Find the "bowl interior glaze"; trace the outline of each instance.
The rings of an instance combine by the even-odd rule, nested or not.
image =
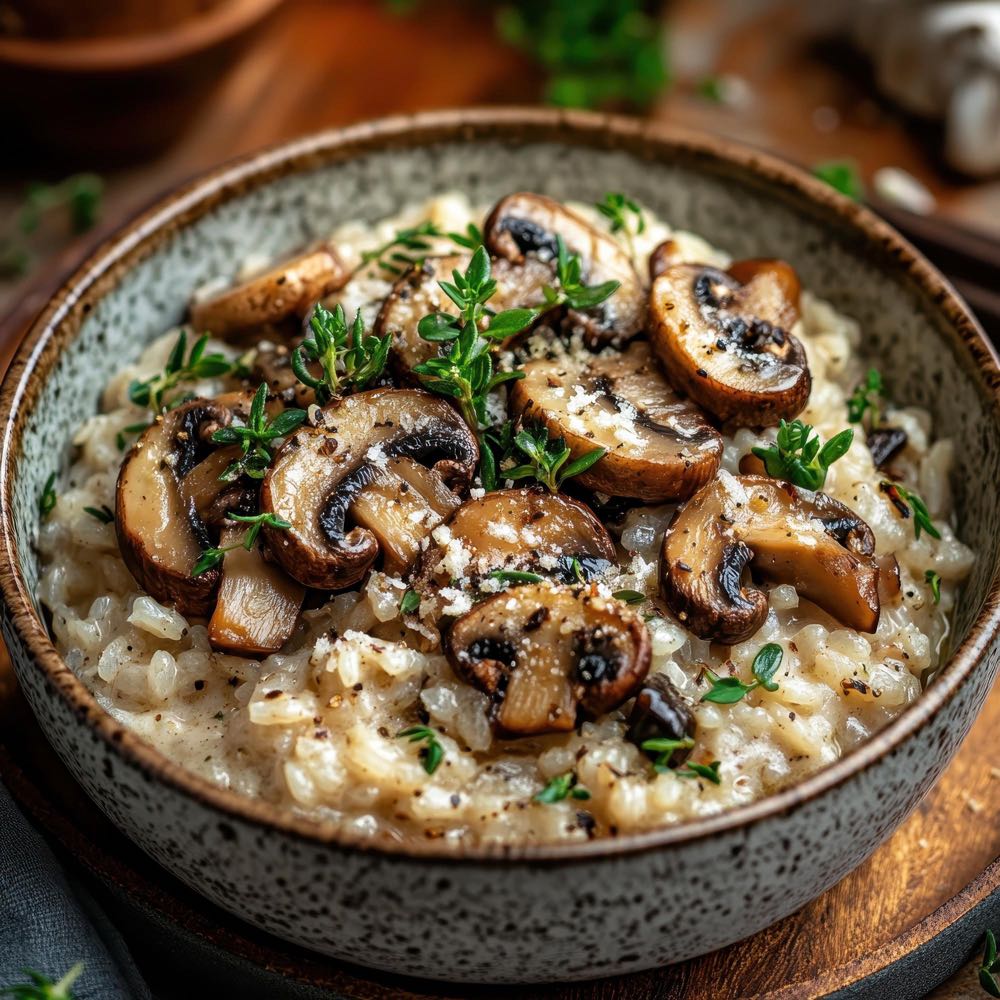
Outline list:
[[[973,321],[932,269],[863,209],[769,159],[704,138],[646,131],[637,123],[588,115],[490,111],[391,120],[310,139],[240,162],[182,190],[152,209],[98,252],[42,315],[8,377],[6,389],[14,414],[3,472],[13,535],[6,542],[22,572],[16,587],[26,600],[35,601],[39,569],[32,543],[38,529],[38,499],[47,477],[66,460],[75,428],[96,409],[107,378],[170,326],[182,321],[191,291],[218,275],[233,275],[249,253],[279,256],[325,235],[348,218],[375,220],[436,192],[457,188],[483,204],[516,189],[537,190],[558,198],[598,201],[608,190],[627,191],[676,227],[692,230],[737,256],[782,256],[798,268],[805,286],[862,324],[865,354],[878,362],[894,401],[926,407],[935,417],[935,434],[956,441],[953,487],[961,536],[980,553],[955,615],[955,647],[977,620],[993,634],[1000,544],[1000,438],[996,359]],[[910,708],[883,733],[883,743],[905,737]],[[839,763],[836,781],[846,778],[861,748]],[[973,669],[970,650],[942,674]],[[713,823],[738,823],[743,809]],[[806,783],[821,791],[824,771]],[[36,654],[45,641],[35,636],[31,643]],[[685,834],[659,830],[661,840]]]

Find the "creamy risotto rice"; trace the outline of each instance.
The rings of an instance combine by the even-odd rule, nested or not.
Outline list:
[[[484,842],[579,840],[640,830],[713,814],[766,796],[836,760],[876,732],[915,699],[948,652],[949,617],[974,555],[954,534],[948,485],[953,443],[936,438],[928,412],[884,404],[879,420],[906,435],[888,470],[876,468],[862,431],[830,469],[822,489],[870,526],[882,575],[877,630],[865,634],[805,599],[789,583],[761,583],[768,606],[760,628],[731,646],[693,635],[665,602],[658,579],[661,545],[677,503],[609,504],[599,490],[596,505],[617,546],[615,566],[588,585],[598,603],[633,590],[629,611],[649,633],[649,678],[664,676],[692,716],[694,739],[687,765],[653,768],[656,757],[627,737],[633,696],[602,714],[582,713],[573,729],[530,736],[498,732],[488,689],[456,674],[437,641],[453,620],[510,583],[490,577],[475,594],[462,584],[469,560],[438,513],[418,548],[439,547],[443,582],[434,593],[423,587],[404,625],[400,605],[414,588],[405,566],[378,561],[358,582],[335,594],[310,586],[297,628],[281,650],[262,657],[213,649],[205,617],[184,614],[140,587],[121,558],[115,524],[84,509],[115,511],[118,469],[148,411],[130,401],[129,386],[162,371],[179,333],[170,330],[107,383],[99,412],[78,428],[72,465],[63,473],[56,506],[41,528],[38,544],[44,567],[40,590],[58,647],[103,708],[171,759],[225,788],[377,838],[438,837]],[[805,348],[812,387],[800,416],[825,442],[848,427],[848,400],[873,360],[859,358],[864,333],[853,320],[804,290],[794,334]],[[353,278],[324,302],[341,302],[349,319],[358,308],[369,331],[396,278],[374,263],[362,266],[362,253],[392,240],[397,230],[429,220],[445,233],[484,223],[485,209],[452,192],[372,225],[357,221],[343,224],[330,239]],[[644,277],[652,250],[670,239],[671,264],[731,265],[728,256],[693,234],[678,232],[646,211],[644,228],[612,236]],[[562,343],[544,322],[525,339],[504,345],[497,363],[508,366],[549,355],[569,369],[580,360],[579,336]],[[781,646],[781,663],[769,686],[758,685],[731,703],[703,699],[714,675],[751,684],[753,658],[769,642]],[[738,476],[753,447],[775,442],[776,429],[724,427],[719,477]],[[880,484],[891,478],[922,498],[941,538],[921,531]],[[238,384],[231,378],[206,378],[183,386],[194,395],[212,397]],[[624,455],[643,451],[633,424],[618,424]],[[604,234],[608,221],[589,205],[571,207]],[[247,345],[232,337],[207,347],[235,358]],[[446,238],[431,238],[432,253],[455,254],[456,246]],[[576,412],[586,418],[595,401],[580,389]],[[198,296],[204,302],[229,285],[226,276]],[[414,726],[428,726],[431,738],[398,736]],[[898,564],[898,593],[888,580],[892,555]],[[475,479],[470,497],[481,500],[485,492]],[[248,261],[242,277],[252,275],[262,262]],[[490,404],[502,413],[505,389]],[[430,754],[442,757],[429,774]]]

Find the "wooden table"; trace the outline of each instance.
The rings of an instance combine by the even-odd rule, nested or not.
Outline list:
[[[397,16],[380,3],[363,0],[288,0],[286,7],[216,91],[181,142],[155,160],[105,173],[104,231],[164,189],[219,161],[302,133],[385,114],[473,104],[530,102],[538,98],[538,71],[495,39],[487,6],[430,1],[418,16]],[[1000,230],[1000,181],[972,184],[943,171],[933,155],[933,130],[916,125],[870,97],[863,68],[843,65],[843,53],[817,53],[806,40],[801,5],[780,0],[751,4],[728,0],[677,0],[668,6],[672,62],[679,82],[652,113],[663,119],[724,134],[767,148],[807,165],[826,159],[853,157],[868,179],[879,166],[898,165],[921,179],[934,194],[944,218]],[[746,83],[747,102],[739,107],[719,105],[696,96],[702,77],[731,73]],[[13,211],[26,181],[40,174],[38,165],[10,166],[0,181],[0,218]],[[45,245],[38,269],[49,273],[69,265],[100,233],[63,248],[56,232]],[[39,309],[43,301],[23,282],[0,284],[0,307],[26,315]],[[965,1000],[980,996],[973,964],[932,995],[938,1000]],[[919,878],[919,858],[893,858],[901,879]],[[0,364],[5,364],[14,345],[0,344]],[[66,172],[91,168],[89,163],[70,163]]]

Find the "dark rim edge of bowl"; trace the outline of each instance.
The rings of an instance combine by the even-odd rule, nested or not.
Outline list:
[[[883,266],[903,273],[929,313],[945,320],[944,330],[958,359],[980,385],[987,407],[1000,427],[1000,360],[975,319],[946,280],[918,251],[872,212],[778,158],[725,139],[615,115],[514,107],[448,110],[392,117],[323,132],[241,157],[180,185],[117,230],[74,271],[34,323],[19,347],[0,388],[0,419],[4,422],[0,466],[0,539],[6,559],[0,570],[0,589],[13,626],[47,681],[93,731],[129,764],[167,783],[219,813],[300,839],[309,845],[431,861],[574,863],[581,860],[614,859],[634,853],[700,840],[786,814],[871,767],[921,729],[963,686],[1000,630],[1000,566],[995,567],[983,605],[962,642],[921,697],[857,749],[785,790],[709,817],[613,838],[566,844],[464,845],[441,840],[394,842],[346,834],[331,823],[309,819],[217,786],[174,762],[110,717],[61,659],[25,588],[14,532],[13,481],[26,415],[37,394],[37,374],[49,370],[96,300],[116,285],[123,274],[170,239],[174,233],[220,204],[287,175],[304,173],[361,155],[443,142],[504,140],[520,144],[552,142],[623,151],[640,158],[700,163],[719,176],[737,175],[741,184],[765,190],[859,241]]]

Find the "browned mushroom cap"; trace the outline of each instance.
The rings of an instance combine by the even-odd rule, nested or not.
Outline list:
[[[222,566],[222,578],[218,590],[215,608],[209,623],[209,640],[214,649],[250,656],[266,655],[280,650],[294,632],[305,593],[302,586],[288,577],[280,568],[266,561],[258,547],[249,552],[241,545],[246,533],[246,524],[230,524],[220,534],[219,547],[238,546],[226,552]]]
[[[675,239],[669,238],[656,246],[650,254],[648,265],[650,283],[671,267],[682,262],[680,249]]]
[[[444,514],[441,483],[464,489],[471,480],[479,456],[476,440],[456,411],[445,400],[416,389],[375,389],[336,400],[322,410],[322,426],[301,428],[281,447],[263,481],[260,508],[292,524],[287,530],[265,528],[269,550],[290,576],[307,586],[328,589],[344,588],[358,581],[378,557],[381,540],[393,558],[406,563],[414,554],[413,538],[429,533]],[[416,470],[417,465],[433,471],[429,476]],[[388,519],[392,508],[398,508],[398,515]]]
[[[427,605],[434,606],[434,599],[442,587],[455,586],[452,580],[474,587],[498,570],[532,572],[554,577],[568,583],[577,582],[577,570],[587,580],[608,570],[615,557],[615,547],[605,528],[584,504],[563,495],[534,489],[510,489],[492,492],[479,499],[468,500],[459,507],[447,522],[447,540],[433,542],[421,555],[413,575],[412,588],[423,597],[421,611]]]
[[[599,230],[561,203],[542,195],[523,192],[505,196],[494,207],[484,225],[484,244],[492,254],[518,264],[534,258],[554,268],[558,253],[557,236],[561,236],[569,253],[580,256],[582,280],[591,286],[614,280],[621,285],[613,296],[594,308],[580,311],[571,309],[566,316],[569,329],[581,329],[589,346],[626,343],[643,329],[646,317],[646,298],[642,283],[627,252],[609,235]]]
[[[808,402],[811,380],[804,348],[790,332],[798,317],[797,300],[790,296],[790,268],[777,262],[753,262],[756,269],[744,285],[730,274],[705,265],[687,264],[671,266],[653,282],[650,300],[653,347],[671,382],[721,421],[743,426],[768,426],[796,416]],[[750,272],[739,265],[733,265],[741,275]]]
[[[349,279],[350,273],[332,245],[323,244],[285,260],[260,274],[208,298],[190,304],[191,324],[199,331],[208,331],[221,336],[247,327],[275,323],[292,314],[304,316],[317,300],[343,286]]]
[[[167,413],[142,434],[127,457],[119,473],[116,492],[116,530],[122,557],[136,581],[158,601],[175,605],[183,615],[205,615],[210,611],[220,575],[216,570],[194,577],[190,574],[203,549],[210,544],[205,525],[209,512],[215,512],[219,497],[225,495],[234,507],[239,504],[241,493],[217,478],[227,458],[212,450],[211,433],[232,421],[233,409],[220,400],[195,399]]]
[[[813,493],[767,477],[721,475],[678,509],[664,536],[660,569],[661,591],[670,609],[697,637],[730,644],[746,640],[760,628],[767,614],[767,595],[742,580],[747,567],[764,579],[794,586],[801,596],[812,601],[849,628],[874,633],[879,622],[878,565],[873,556],[875,540],[868,525],[847,507],[823,493]]]
[[[442,345],[422,339],[417,331],[420,318],[435,312],[455,312],[456,308],[439,286],[439,281],[452,281],[454,270],[464,271],[470,260],[468,255],[456,254],[440,257],[431,257],[403,274],[396,282],[383,304],[376,320],[374,332],[377,336],[393,335],[390,358],[393,370],[400,378],[412,378],[412,368],[437,354]],[[489,301],[489,308],[495,312],[516,308],[532,308],[544,303],[544,287],[553,280],[550,267],[535,260],[527,260],[519,265],[500,258],[492,263],[492,277],[497,283],[496,291]],[[512,338],[496,345],[501,348]]]
[[[601,446],[608,452],[576,480],[588,488],[614,496],[628,496],[650,501],[676,500],[689,497],[715,475],[721,460],[724,442],[696,405],[678,396],[660,372],[647,343],[637,341],[620,354],[595,357],[582,370],[569,368],[559,361],[538,360],[525,363],[525,378],[512,384],[511,409],[525,421],[544,423],[552,438],[564,437],[574,460]]]
[[[456,621],[446,640],[446,655],[457,674],[490,695],[493,722],[500,735],[523,736],[574,729],[578,715],[596,717],[614,709],[630,698],[647,673],[650,659],[650,638],[641,618],[619,601],[594,594],[590,589],[532,583],[486,600]]]

